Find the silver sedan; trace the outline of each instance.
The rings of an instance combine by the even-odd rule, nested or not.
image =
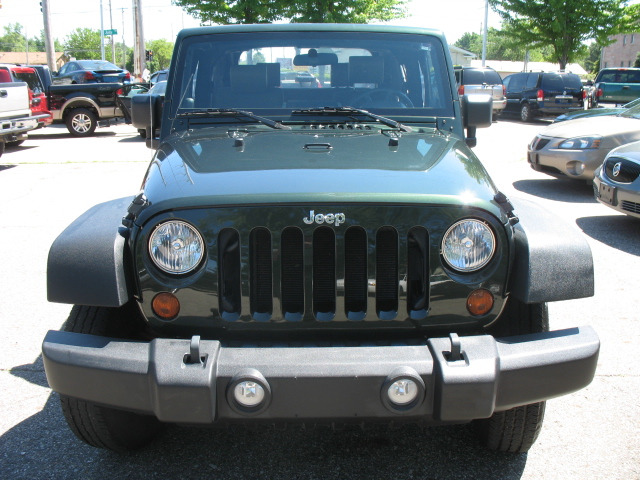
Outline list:
[[[594,193],[597,200],[601,203],[622,213],[635,217],[640,219],[640,142],[634,142],[613,150],[606,158],[601,167],[596,170],[594,180]]]
[[[585,180],[589,183],[594,177],[594,172],[602,163],[606,155],[615,148],[625,144],[640,140],[640,104],[614,116],[589,117],[551,124],[540,132],[528,146],[528,161],[534,170],[543,172],[553,176]]]

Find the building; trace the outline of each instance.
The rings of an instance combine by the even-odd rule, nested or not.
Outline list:
[[[472,60],[478,56],[473,53],[453,45],[449,45],[450,55],[451,53],[452,62],[454,65],[469,66]]]
[[[19,64],[42,65],[46,65],[47,61],[46,52],[0,52],[0,63],[9,64]],[[55,66],[56,71],[68,60],[63,52],[54,52]]]
[[[640,33],[620,34],[609,38],[615,42],[607,46],[602,48],[601,59],[601,68],[616,67],[633,67],[637,57],[640,52]]]

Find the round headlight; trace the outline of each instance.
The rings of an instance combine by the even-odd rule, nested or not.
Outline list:
[[[442,243],[442,255],[449,266],[455,270],[462,272],[470,272],[478,270],[485,266],[491,259],[495,251],[495,237],[492,230],[484,222],[473,219],[466,219],[458,222],[451,226],[444,236]]]
[[[204,243],[200,234],[194,227],[185,222],[179,221],[168,221],[157,226],[149,239],[149,250],[150,256],[156,266],[165,272],[172,274],[185,274],[197,267],[204,255]]]

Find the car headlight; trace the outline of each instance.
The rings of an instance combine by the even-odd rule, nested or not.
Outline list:
[[[581,137],[571,138],[564,141],[559,145],[559,149],[571,149],[575,150],[588,149],[594,149],[599,148],[602,138],[595,136],[589,136],[587,137]]]
[[[455,270],[462,272],[472,272],[480,269],[486,265],[494,255],[496,243],[494,234],[490,227],[485,223],[479,220],[473,219],[466,219],[457,222],[450,227],[445,234],[442,241],[442,255],[449,266]]]
[[[149,242],[149,254],[155,265],[163,271],[170,274],[185,274],[196,268],[204,256],[204,243],[201,235],[194,227],[183,221],[172,220],[158,225],[151,235]]]

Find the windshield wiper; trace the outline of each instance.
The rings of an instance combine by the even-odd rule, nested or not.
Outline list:
[[[410,127],[389,118],[375,114],[365,110],[346,106],[348,107],[326,107],[315,109],[304,109],[292,111],[292,114],[326,114],[330,115],[334,114],[339,115],[349,115],[358,114],[366,116],[379,122],[386,126],[398,129],[405,132],[411,132],[412,130]]]
[[[200,117],[231,116],[243,116],[268,126],[275,129],[284,129],[289,130],[292,128],[281,123],[267,118],[256,115],[251,112],[237,109],[219,108],[209,108],[207,109],[191,109],[177,114],[177,117]]]

